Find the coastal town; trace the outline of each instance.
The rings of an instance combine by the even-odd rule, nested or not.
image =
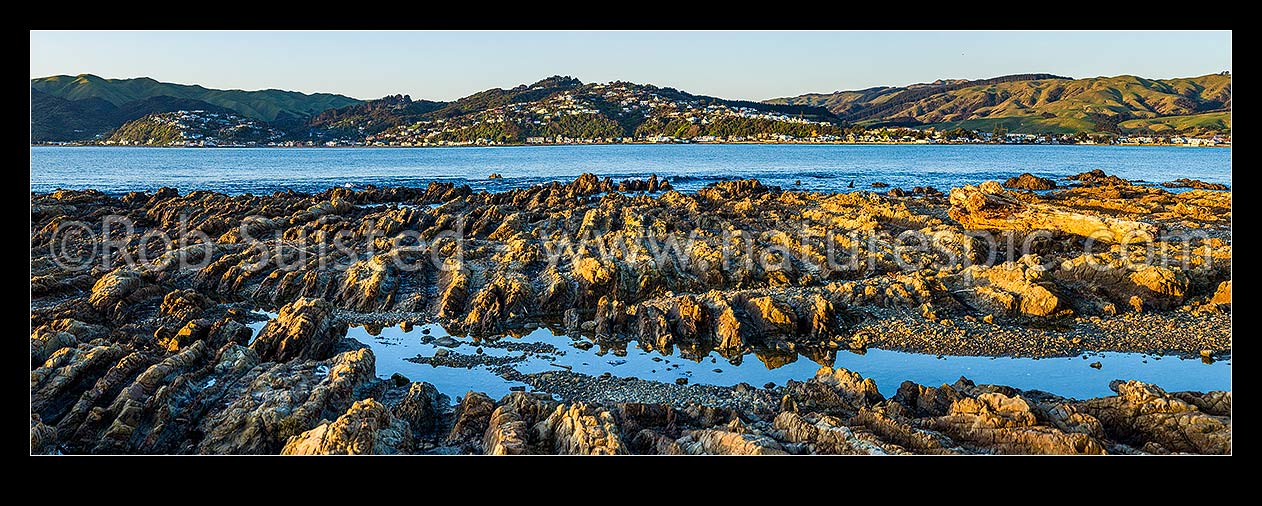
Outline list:
[[[525,137],[524,142],[491,137],[453,138],[452,134],[489,125],[539,126],[558,118],[590,119],[601,114],[591,103],[569,95],[562,95],[539,105],[516,104],[482,112],[470,118],[422,121],[374,135],[303,139],[295,139],[263,122],[233,114],[197,110],[155,114],[124,126],[110,135],[93,141],[57,142],[41,143],[49,145],[160,146],[181,147],[414,147],[605,144],[724,144],[747,143],[780,144],[1025,144],[1048,145],[1159,145],[1201,147],[1231,147],[1231,136],[1194,137],[1177,135],[1037,134],[955,129],[951,130],[917,129],[902,127],[842,128],[826,121],[815,121],[743,107],[689,103],[682,104],[651,97],[646,99],[624,98],[619,113],[656,117],[701,126],[728,119],[755,120],[812,126],[839,132],[802,136],[779,133],[760,133],[752,135],[679,135],[650,134],[633,136],[611,135],[537,135]]]
[[[143,115],[141,111],[175,104],[139,104],[117,109],[118,126],[95,133],[65,133],[31,139],[33,144],[204,147],[411,147],[607,144],[978,144],[1231,146],[1230,116],[1220,95],[1210,94],[1199,103],[1174,98],[1174,104],[1193,104],[1179,115],[1173,109],[1125,111],[1109,116],[1094,104],[1033,114],[1026,105],[1013,109],[1023,115],[995,117],[994,106],[945,106],[916,101],[928,88],[911,88],[900,98],[876,99],[861,106],[781,99],[757,102],[696,95],[672,88],[624,81],[585,83],[569,76],[552,76],[528,85],[484,90],[450,102],[411,99],[409,95],[393,95],[334,108],[315,106],[305,112],[265,115],[256,110],[197,101]],[[1037,83],[1036,75],[979,80],[978,91],[996,82]],[[917,114],[931,108],[954,111],[917,119]],[[999,103],[1003,96],[977,92],[984,103]],[[1218,86],[1224,76],[1201,76],[1206,86]],[[931,84],[939,97],[949,98],[946,84]],[[49,107],[76,107],[50,98],[40,98],[51,101]]]
[[[189,111],[181,110],[175,112],[152,114],[140,121],[134,121],[124,125],[107,137],[99,141],[100,145],[142,146],[215,147],[220,146],[277,146],[285,134],[261,121],[243,117],[235,114],[197,110]]]

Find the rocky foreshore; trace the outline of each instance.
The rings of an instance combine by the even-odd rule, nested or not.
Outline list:
[[[1091,171],[1053,185],[1022,176],[1004,188],[996,182],[937,191],[813,193],[784,190],[751,180],[717,183],[694,194],[678,193],[657,178],[616,182],[586,174],[575,180],[493,194],[436,182],[425,188],[332,189],[318,194],[283,192],[262,196],[164,190],[113,196],[90,190],[32,194],[31,265],[32,452],[36,453],[718,453],[1230,453],[1230,392],[1172,392],[1134,381],[1115,382],[1116,396],[1082,400],[961,380],[950,386],[903,384],[890,400],[853,372],[825,367],[814,379],[776,387],[680,385],[561,371],[520,376],[533,389],[496,400],[479,393],[439,392],[422,379],[378,379],[373,351],[345,338],[348,324],[437,323],[471,337],[516,334],[541,325],[665,354],[740,356],[766,350],[805,355],[823,364],[840,349],[888,348],[944,354],[1065,356],[1094,351],[1133,351],[1222,358],[1231,356],[1231,193],[1207,188],[1176,193]],[[253,307],[278,311],[256,337],[248,326]]]

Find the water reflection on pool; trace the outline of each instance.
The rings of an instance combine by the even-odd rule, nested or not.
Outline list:
[[[404,330],[400,327],[372,328],[350,326],[347,336],[373,348],[378,376],[385,378],[397,372],[414,381],[427,381],[454,398],[473,389],[497,398],[525,384],[505,379],[486,366],[446,367],[407,361],[417,356],[432,357],[442,347],[455,354],[474,355],[479,346],[490,357],[526,357],[510,366],[524,374],[568,368],[581,373],[597,375],[607,372],[615,376],[673,382],[682,376],[691,383],[728,386],[743,382],[759,387],[771,381],[781,386],[791,379],[802,381],[812,378],[821,364],[797,355],[750,358],[735,366],[714,352],[697,361],[645,351],[630,344],[623,353],[594,346],[585,350],[574,345],[583,341],[541,327],[521,337],[503,337],[489,341],[449,335],[440,325],[431,324]],[[1037,389],[1069,397],[1084,398],[1113,395],[1107,384],[1114,379],[1135,379],[1156,384],[1169,391],[1192,390],[1196,391],[1231,390],[1231,359],[1207,364],[1197,359],[1108,352],[1065,358],[1029,358],[942,356],[873,349],[861,355],[841,350],[832,364],[874,379],[883,395],[893,396],[904,379],[931,386],[952,383],[963,375],[975,382],[1007,385],[1022,389]],[[556,352],[530,352],[499,348],[506,343],[544,343],[555,347]],[[442,336],[455,339],[445,347],[433,342]],[[257,333],[265,321],[249,325]],[[1090,366],[1094,361],[1101,364],[1099,370]]]

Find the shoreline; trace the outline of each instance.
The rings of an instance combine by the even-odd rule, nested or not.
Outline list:
[[[1232,355],[1230,314],[1187,314],[1173,313],[1127,314],[1105,317],[1081,317],[1058,323],[1068,330],[1060,331],[1014,324],[991,324],[969,320],[952,321],[949,325],[926,321],[914,311],[877,309],[853,327],[854,336],[833,350],[839,352],[852,351],[862,354],[863,350],[874,349],[929,355],[964,357],[1047,359],[1079,357],[1085,354],[1108,353],[1132,353],[1188,359],[1230,360]],[[429,314],[413,312],[362,312],[337,310],[337,321],[351,325],[389,328],[405,323],[414,327],[442,323]],[[524,328],[549,328],[555,333],[565,333],[562,322],[545,320],[525,323]],[[599,343],[601,338],[592,332],[580,330],[570,333]],[[1140,339],[1131,334],[1170,328],[1178,330],[1147,335]],[[511,333],[486,337],[489,341],[519,337]],[[628,346],[641,344],[633,338],[620,344]],[[449,332],[453,336],[468,337],[458,332]]]
[[[519,353],[556,354],[558,348],[508,341],[497,355],[452,350],[414,361],[454,372],[479,364],[534,391],[512,392],[497,401],[477,392],[440,392],[420,376],[380,378],[372,348],[345,338],[348,324],[439,323],[454,334],[483,340],[551,325],[616,358],[634,343],[650,354],[784,363],[803,356],[817,364],[839,353],[877,349],[966,356],[1057,357],[1120,351],[1231,360],[1231,191],[1193,190],[1177,194],[1094,171],[1072,176],[1081,185],[1037,193],[1005,188],[995,182],[913,194],[798,192],[765,186],[757,180],[722,181],[685,195],[658,178],[617,182],[586,174],[574,180],[490,193],[448,184],[246,196],[168,189],[111,196],[88,190],[32,194],[32,447],[74,453],[324,453],[330,427],[357,427],[379,453],[1230,453],[1230,391],[1166,392],[1159,383],[1117,382],[1112,396],[1084,399],[961,380],[952,385],[901,384],[892,398],[881,394],[871,378],[830,366],[782,385],[716,386],[561,370],[524,374],[511,367]],[[97,251],[105,215],[134,229],[110,240],[116,252],[109,267],[66,263]],[[1007,233],[1030,251],[1005,252],[970,233]],[[257,332],[251,330],[258,307],[278,313]],[[854,263],[831,261],[826,236]],[[1038,188],[1048,181],[1024,175],[1013,184]],[[1131,246],[1108,245],[1124,236],[1141,238]],[[63,223],[81,223],[80,235],[67,235]],[[150,250],[185,239],[181,249]],[[1173,407],[1153,417],[1152,403]]]
[[[1231,148],[1232,144],[1218,145],[1198,145],[1163,143],[1080,144],[1002,143],[988,143],[950,142],[932,143],[872,142],[706,142],[665,143],[636,142],[632,143],[580,143],[558,144],[524,144],[473,145],[405,146],[377,146],[359,145],[337,146],[258,146],[238,145],[212,146],[135,146],[84,144],[30,144],[30,148],[45,147],[94,147],[117,148],[135,148],[236,149],[352,149],[367,148],[378,149],[459,148],[502,148],[580,146],[611,146],[692,145],[718,146],[729,145],[786,145],[801,146],[805,145],[834,146],[955,146],[960,145],[989,146],[1089,146],[1112,147],[1148,147]]]

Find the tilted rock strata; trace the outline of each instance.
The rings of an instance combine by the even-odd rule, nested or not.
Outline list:
[[[543,393],[513,392],[498,401],[471,391],[450,411],[443,396],[426,383],[400,383],[374,378],[374,358],[369,348],[348,349],[325,361],[295,359],[282,363],[260,361],[254,350],[232,343],[214,351],[200,340],[182,351],[159,356],[85,344],[62,349],[32,373],[32,451],[40,453],[367,454],[447,453],[616,455],[621,454],[943,454],[992,453],[1031,454],[1172,453],[1231,453],[1231,392],[1167,392],[1155,386],[1133,381],[1116,383],[1117,396],[1075,401],[1039,392],[1027,393],[1009,387],[974,384],[963,378],[953,385],[930,387],[905,382],[892,400],[880,396],[873,381],[841,368],[821,368],[815,378],[772,390],[755,390],[756,395],[781,398],[778,408],[744,411],[694,404],[594,403],[558,401]]]
[[[828,365],[839,348],[860,350],[879,340],[853,329],[876,313],[895,310],[944,329],[953,320],[1017,326],[1033,320],[1178,311],[1195,307],[1198,317],[1230,311],[1230,193],[1196,190],[1176,194],[1088,175],[1080,181],[1092,184],[1038,195],[986,185],[954,189],[949,200],[925,189],[906,196],[788,192],[750,180],[718,183],[693,195],[673,192],[661,181],[614,182],[586,174],[575,181],[490,194],[439,182],[424,188],[334,189],[316,194],[284,192],[263,196],[163,190],[113,197],[91,190],[32,195],[31,332],[32,449],[80,453],[277,453],[289,445],[316,453],[457,451],[514,453],[883,452],[945,453],[981,451],[1229,451],[1229,417],[1229,394],[1166,393],[1181,412],[1134,420],[1152,402],[1132,389],[1110,402],[1026,400],[1036,424],[1014,424],[1015,401],[983,400],[971,388],[907,387],[889,401],[860,379],[835,371],[776,391],[777,413],[683,413],[680,408],[514,401],[512,410],[481,394],[464,394],[452,412],[440,393],[422,384],[388,385],[376,379],[372,353],[347,341],[336,311],[395,311],[478,336],[515,332],[541,322],[557,322],[614,349],[633,343],[647,350],[700,357],[714,349],[733,361],[751,352],[772,366],[803,355]],[[107,215],[124,216],[142,232],[165,232],[179,247],[157,256],[142,256],[140,237],[121,243],[112,265],[70,270],[53,257],[58,228],[73,220],[94,225]],[[1048,229],[1051,238],[1030,237],[1029,254],[1011,256],[975,233],[982,229],[1016,234]],[[276,308],[276,316],[252,342],[247,308]],[[1126,236],[1144,236],[1144,245],[1099,241],[1087,252],[1087,236]],[[69,254],[88,253],[93,245],[71,243]],[[148,260],[119,266],[120,257]]]

